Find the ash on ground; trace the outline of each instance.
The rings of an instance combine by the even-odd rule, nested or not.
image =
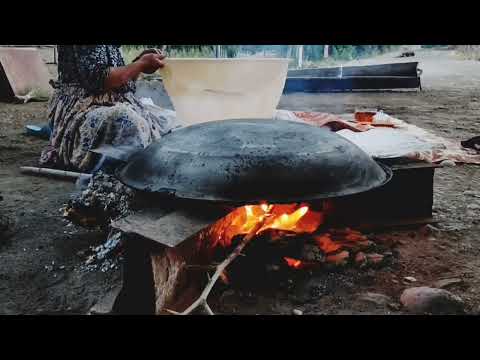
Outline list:
[[[63,209],[65,218],[72,223],[89,229],[98,228],[108,230],[111,222],[127,215],[130,213],[135,191],[124,185],[113,176],[102,172],[98,172],[92,176],[85,189],[78,193],[74,194],[69,202]],[[86,256],[86,260],[79,270],[88,271],[95,271],[99,270],[105,272],[118,267],[122,259],[122,232],[110,228],[106,241],[101,245],[89,248],[89,250],[82,252],[81,256]]]
[[[127,215],[130,211],[130,207],[133,200],[135,191],[124,185],[113,176],[102,172],[97,172],[90,180],[85,190],[79,193],[74,195],[65,208],[65,217],[74,223],[88,228],[99,227],[108,227],[111,221]]]
[[[122,233],[117,230],[111,230],[105,243],[95,247],[90,247],[90,254],[84,264],[80,268],[80,270],[87,271],[95,271],[99,270],[103,272],[106,272],[112,269],[117,269],[123,258],[122,255]]]

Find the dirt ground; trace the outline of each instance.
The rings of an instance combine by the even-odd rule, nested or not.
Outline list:
[[[83,314],[108,291],[121,282],[121,268],[105,272],[86,272],[80,268],[85,261],[84,250],[105,240],[105,234],[65,225],[60,209],[68,200],[75,188],[73,183],[46,178],[20,175],[18,168],[23,165],[35,165],[41,149],[46,145],[46,141],[23,135],[25,124],[45,123],[46,103],[30,103],[21,105],[0,103],[0,194],[5,199],[0,202],[0,211],[16,222],[12,236],[0,235],[0,314]],[[479,239],[480,177],[479,167],[466,165],[440,169],[436,171],[434,214],[441,222],[434,228],[425,228],[392,230],[378,235],[399,240],[397,265],[375,270],[334,272],[312,280],[304,286],[327,289],[306,301],[293,297],[272,303],[259,297],[252,299],[236,298],[237,294],[230,294],[231,302],[244,305],[230,311],[238,313],[257,313],[290,314],[293,308],[300,309],[306,314],[402,314],[398,307],[375,302],[358,301],[358,294],[365,292],[381,293],[391,298],[391,303],[397,304],[405,287],[427,285],[444,278],[461,278],[463,282],[448,289],[466,301],[468,313],[477,313],[480,308],[480,243]],[[337,94],[295,94],[282,97],[279,107],[284,109],[341,113],[353,112],[357,108],[380,108],[392,115],[458,141],[479,135],[478,122],[480,111],[480,62],[463,60],[452,51],[442,50],[416,50],[416,58],[396,59],[390,54],[354,63],[379,63],[401,61],[420,61],[419,67],[423,69],[422,92],[400,92]],[[407,285],[403,279],[411,275],[418,281]]]

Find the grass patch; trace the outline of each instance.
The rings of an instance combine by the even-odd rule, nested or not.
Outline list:
[[[177,48],[174,46],[168,46],[166,52],[168,57],[173,58],[202,58],[215,57],[214,50],[207,47],[200,47],[202,48],[195,47],[189,48],[185,47],[181,47]],[[141,52],[147,49],[152,48],[152,46],[142,45],[125,45],[121,47],[124,59],[127,64],[131,63]]]

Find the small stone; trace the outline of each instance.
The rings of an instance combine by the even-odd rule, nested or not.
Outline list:
[[[302,311],[298,309],[293,309],[292,313],[295,315],[303,315],[303,311]]]
[[[406,276],[408,277],[404,277],[404,280],[408,282],[416,282],[417,280],[417,279],[411,276]]]
[[[419,314],[457,314],[464,313],[465,309],[465,306],[461,298],[444,289],[440,289],[427,287],[413,287],[405,290],[400,297],[400,301],[407,311]]]
[[[458,285],[463,283],[463,280],[459,278],[450,278],[448,279],[443,279],[436,281],[433,285],[433,287],[442,289],[446,289],[451,287],[455,285]]]
[[[456,166],[456,163],[454,161],[450,160],[445,160],[440,163],[441,166],[452,167]]]
[[[354,260],[356,265],[360,267],[360,268],[365,266],[367,261],[367,259],[366,255],[362,252],[358,252],[356,255]]]
[[[325,259],[324,255],[321,249],[315,244],[305,244],[303,248],[302,254],[302,258],[306,261],[317,262],[323,262]]]

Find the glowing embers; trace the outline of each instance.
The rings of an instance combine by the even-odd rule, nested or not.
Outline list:
[[[303,244],[303,255],[291,253],[282,255],[277,259],[289,267],[298,270],[315,268],[325,264],[339,266],[351,263],[362,267],[367,263],[379,263],[378,254],[370,254],[374,243],[359,231],[348,228],[327,228],[332,225],[330,221],[332,205],[325,201],[321,209],[314,209],[308,204],[274,204],[247,205],[235,209],[226,216],[213,225],[203,234],[204,244],[212,250],[219,247],[226,249],[232,246],[235,238],[239,236],[244,236],[257,228],[253,241],[266,241],[273,244],[289,243],[300,240]]]
[[[313,240],[316,247],[320,252],[320,256],[316,255],[316,261],[309,261],[284,257],[285,262],[290,268],[299,269],[311,268],[324,263],[335,265],[343,265],[347,263],[352,259],[356,259],[358,253],[369,248],[373,243],[358,231],[347,228],[342,229],[333,229],[312,235],[310,239],[306,239],[306,241]],[[306,257],[312,257],[307,254]]]

